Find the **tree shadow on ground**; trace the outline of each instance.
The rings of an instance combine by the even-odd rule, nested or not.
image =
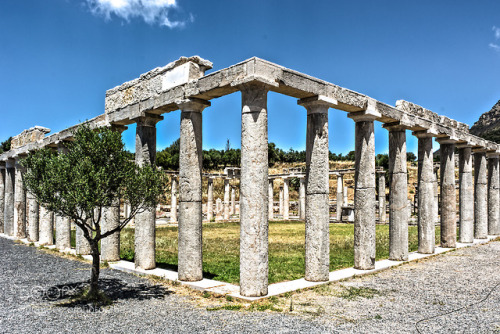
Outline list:
[[[102,306],[112,305],[117,302],[125,300],[139,300],[162,299],[166,296],[174,293],[161,285],[152,285],[141,283],[130,283],[114,278],[103,278],[99,280],[99,289],[104,294],[102,300],[94,301],[90,301],[82,297],[89,286],[89,281],[71,283],[56,285],[37,291],[38,297],[43,300],[56,303],[56,306],[71,308],[80,308],[85,307],[89,309],[100,310]]]
[[[173,271],[178,272],[178,265],[171,264],[167,263],[161,263],[157,262],[156,264],[157,268],[159,268]],[[210,272],[204,271],[203,272],[203,278],[206,279],[212,279],[217,276],[217,275]]]

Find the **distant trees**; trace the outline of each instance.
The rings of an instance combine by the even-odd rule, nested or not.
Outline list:
[[[10,150],[11,146],[12,137],[9,137],[9,138],[1,143],[0,144],[0,154],[2,153]]]

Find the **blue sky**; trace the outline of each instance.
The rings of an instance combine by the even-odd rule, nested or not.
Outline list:
[[[500,4],[499,0],[456,1],[354,0],[346,1],[220,0],[214,1],[160,0],[1,0],[0,5],[0,95],[1,106],[0,141],[35,125],[47,126],[55,132],[103,113],[105,91],[156,67],[164,65],[182,56],[200,55],[214,63],[214,71],[254,56],[262,58],[365,94],[392,105],[399,99],[406,99],[439,113],[472,125],[482,113],[490,109],[500,98],[500,28]],[[269,117],[269,140],[284,148],[305,149],[306,113],[293,98],[270,93],[268,105]],[[212,107],[204,111],[203,148],[223,148],[228,138],[234,148],[240,145],[240,94],[236,93],[212,101]],[[346,153],[354,148],[354,124],[345,112],[330,109],[330,149],[337,153]],[[165,114],[165,120],[158,124],[158,148],[164,148],[179,136],[180,112]],[[383,154],[388,149],[388,132],[376,124],[376,151]],[[132,125],[123,135],[127,146],[133,150],[135,130]],[[408,133],[408,151],[416,151],[416,140]]]

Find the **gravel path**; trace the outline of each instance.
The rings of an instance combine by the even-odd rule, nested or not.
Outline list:
[[[172,293],[169,287],[154,285],[148,280],[128,274],[107,269],[102,271],[101,277],[105,291],[116,303],[92,313],[85,307],[61,307],[55,305],[82,285],[89,278],[89,265],[78,261],[62,258],[0,237],[0,333],[87,333],[91,332],[192,333],[202,332],[239,333],[417,333],[417,328],[422,333],[500,333],[500,286],[494,287],[500,283],[500,242],[492,242],[486,245],[459,250],[416,263],[408,264],[373,275],[294,294],[278,301],[287,313],[208,311],[189,300],[189,296]],[[470,307],[444,316],[432,317],[472,304],[479,303]],[[291,299],[293,302],[293,312],[288,311]]]

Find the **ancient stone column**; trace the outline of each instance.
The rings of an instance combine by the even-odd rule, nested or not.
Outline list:
[[[81,255],[89,255],[91,254],[91,250],[90,245],[86,238],[84,236],[83,230],[79,227],[75,225],[75,240],[76,244],[75,246],[76,254]],[[42,210],[39,211],[42,212]]]
[[[267,88],[263,84],[255,83],[249,83],[240,86],[242,101],[242,110],[241,159],[240,208],[241,223],[240,228],[240,294],[244,296],[263,296],[268,294],[268,211],[266,207],[268,203],[268,143],[267,120]]]
[[[216,201],[216,216],[220,218],[222,209],[222,200],[219,198],[217,198]]]
[[[284,181],[283,190],[283,219],[285,220],[289,220],[289,180],[288,178],[284,178],[283,181]]]
[[[306,190],[305,245],[305,279],[309,281],[328,281],[329,277],[330,252],[329,245],[329,176],[328,109],[333,104],[322,96],[317,96],[300,100],[298,104],[304,106],[307,112],[306,155]]]
[[[282,186],[280,186],[279,191],[279,213],[283,220],[284,208],[284,187]]]
[[[375,189],[375,149],[374,126],[375,115],[364,113],[353,113],[348,116],[355,121],[355,183],[354,206],[354,268],[365,270],[375,268],[375,255],[376,251],[375,242],[375,221],[376,217],[375,213],[376,207],[375,202],[376,198]]]
[[[488,235],[496,235],[500,234],[499,200],[500,202],[499,193],[499,176],[500,178],[499,169],[499,152],[487,152],[488,162]]]
[[[231,202],[230,211],[230,215],[234,215],[236,213],[235,209],[236,195],[235,187],[231,187]]]
[[[0,233],[4,233],[4,218],[5,198],[5,178],[6,176],[5,163],[0,161]]]
[[[382,172],[377,172],[378,176],[378,190],[379,212],[379,222],[382,223],[386,223],[387,216],[386,209],[386,195],[385,190],[386,192],[385,177],[385,171],[380,171]]]
[[[39,216],[40,214],[39,220],[40,218],[39,227],[39,243],[42,245],[53,245],[54,241],[53,237],[54,227],[54,216],[53,212],[48,210],[44,207],[40,206],[40,210]]]
[[[433,180],[434,190],[434,196],[435,200],[434,201],[433,210],[434,222],[435,224],[440,223],[439,210],[440,205],[439,186],[438,178],[439,172],[439,167],[435,167],[437,168],[434,168]]]
[[[436,199],[434,195],[435,180],[433,162],[433,156],[432,145],[433,143],[432,134],[425,131],[412,133],[418,138],[418,252],[424,254],[433,254],[435,250],[435,225],[436,221],[435,210],[435,203]]]
[[[16,158],[15,167],[15,178],[14,197],[15,201],[14,212],[14,236],[19,239],[26,238],[26,193],[23,181],[23,173],[25,172],[25,168],[20,164],[20,158]]]
[[[299,189],[299,219],[301,220],[305,220],[305,210],[306,204],[305,206],[306,200],[305,181],[305,177],[300,177],[299,180],[300,180]]]
[[[71,248],[71,228],[70,219],[67,217],[63,217],[58,215],[54,215],[54,219],[56,236],[55,241],[57,249],[62,250],[69,248]],[[57,142],[57,148],[58,154],[66,154],[68,151],[63,142]]]
[[[202,264],[202,111],[211,104],[207,101],[197,100],[186,100],[177,104],[181,111],[180,138],[179,175],[179,194],[180,206],[178,235],[179,233],[178,256],[178,274],[179,280],[186,281],[198,281],[203,279]]]
[[[156,267],[155,256],[155,230],[156,212],[155,208],[151,208],[135,215],[135,267],[143,269],[152,269]],[[164,118],[157,115],[148,114],[148,116],[137,118],[135,156],[135,161],[137,165],[142,166],[145,164],[155,165],[156,157],[156,123]]]
[[[479,239],[483,239],[487,238],[488,230],[488,206],[487,202],[488,184],[487,170],[486,149],[474,149],[474,219],[475,223],[474,226],[474,238]]]
[[[207,220],[210,222],[213,218],[213,180],[212,178],[208,178],[208,187],[207,206]]]
[[[230,208],[230,188],[229,179],[225,178],[224,181],[224,204],[223,202],[224,208],[224,220],[229,220]]]
[[[343,206],[347,206],[348,204],[348,188],[349,187],[345,186],[343,188]]]
[[[440,176],[441,182],[440,186],[441,190],[441,247],[448,248],[452,248],[456,247],[456,223],[457,219],[456,214],[456,199],[455,176],[455,141],[448,139],[438,139],[440,146],[440,169],[441,171]]]
[[[14,159],[8,159],[6,162],[5,192],[4,199],[5,203],[4,210],[4,233],[11,236],[14,236],[14,207],[15,203],[14,198],[15,174],[15,163]]]
[[[459,241],[463,243],[472,243],[474,238],[474,195],[473,186],[472,163],[472,150],[470,145],[459,145],[459,222],[460,230]]]
[[[171,185],[171,201],[170,218],[170,222],[172,223],[176,223],[177,221],[177,180],[175,176],[172,176]]]
[[[27,227],[28,241],[33,242],[39,241],[39,206],[37,201],[35,197],[31,193],[27,192]]]
[[[396,261],[408,261],[408,233],[409,203],[408,198],[407,175],[406,138],[406,131],[405,127],[399,124],[387,124],[383,126],[389,131],[389,185],[390,189],[389,194],[389,259]]]
[[[268,188],[268,199],[269,197],[268,206],[268,219],[270,220],[274,219],[274,205],[273,198],[274,200],[273,188],[273,179],[269,179]]]

